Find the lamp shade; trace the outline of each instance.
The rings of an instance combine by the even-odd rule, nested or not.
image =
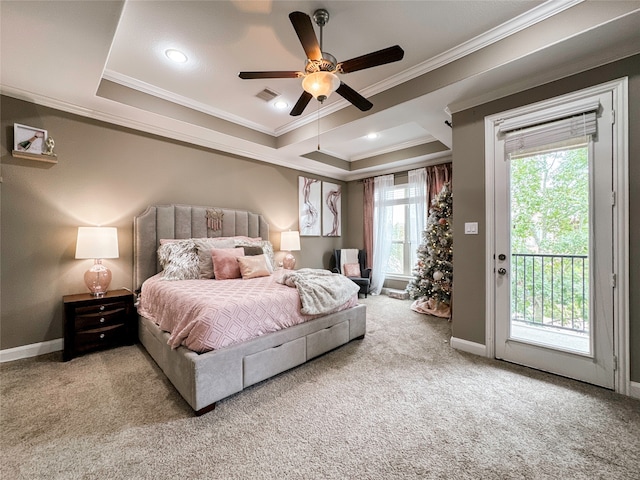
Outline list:
[[[117,230],[115,227],[78,227],[77,241],[75,259],[94,259],[119,258]]]
[[[331,93],[338,89],[340,82],[339,78],[333,73],[325,71],[320,71],[312,73],[305,76],[302,82],[302,86],[304,90],[312,95],[313,97],[322,102],[329,97]]]
[[[281,238],[280,251],[300,251],[300,237],[298,231],[287,231],[281,233]]]

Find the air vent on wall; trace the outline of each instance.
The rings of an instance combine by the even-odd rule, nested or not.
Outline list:
[[[265,88],[265,89],[258,93],[256,96],[261,99],[267,102],[269,102],[280,95],[280,94],[268,88]]]

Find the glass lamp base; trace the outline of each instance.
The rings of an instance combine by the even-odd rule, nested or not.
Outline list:
[[[296,260],[294,256],[289,252],[285,256],[283,260],[283,268],[286,269],[293,270],[295,267]]]
[[[112,274],[110,270],[102,264],[101,259],[96,259],[94,264],[84,275],[84,281],[90,292],[93,296],[102,297],[107,291],[112,278]]]

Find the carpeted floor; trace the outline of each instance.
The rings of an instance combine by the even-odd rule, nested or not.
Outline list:
[[[219,403],[213,412],[196,418],[141,346],[124,347],[83,356],[62,364],[60,353],[0,365],[0,478],[5,479],[409,479],[640,479],[640,402],[600,388],[516,366],[455,351],[449,347],[450,325],[448,321],[411,312],[409,302],[381,296],[360,300],[368,306],[367,336],[302,366],[250,388]]]

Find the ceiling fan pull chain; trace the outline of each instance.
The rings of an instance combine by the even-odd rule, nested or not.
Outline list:
[[[318,141],[317,150],[320,151],[320,117],[319,112],[320,102],[318,102],[317,105],[317,117],[318,115],[317,122],[317,135]]]

